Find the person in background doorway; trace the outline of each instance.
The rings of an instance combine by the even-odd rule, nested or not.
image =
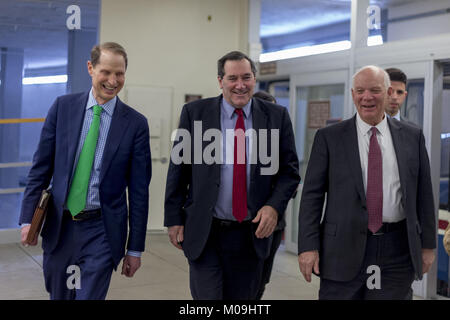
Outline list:
[[[261,284],[256,299],[259,300],[261,299],[264,293],[266,286],[270,281],[274,260],[276,253],[281,243],[286,225],[285,212],[280,218],[275,229],[273,233],[273,239],[272,244],[270,250],[269,256],[264,262],[262,278]],[[277,104],[276,99],[272,95],[265,91],[260,90],[254,93],[253,97],[256,98],[268,101],[272,103]],[[296,190],[292,198],[295,198],[297,192]]]
[[[384,70],[388,73],[391,82],[392,94],[388,98],[388,102],[386,105],[385,111],[389,117],[395,118],[399,121],[403,121],[407,120],[400,115],[400,110],[407,96],[408,92],[406,91],[407,77],[405,73],[399,69],[395,68],[389,68]]]

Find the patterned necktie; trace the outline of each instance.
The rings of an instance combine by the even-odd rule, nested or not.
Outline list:
[[[75,216],[85,208],[89,181],[94,160],[96,147],[99,133],[100,119],[100,115],[102,111],[102,107],[95,105],[93,108],[93,119],[83,145],[75,171],[73,179],[67,200],[67,207],[73,216]]]
[[[372,134],[370,140],[368,159],[367,188],[367,195],[366,193],[368,216],[368,229],[374,233],[379,230],[382,225],[383,195],[382,163],[382,156],[380,147],[377,138],[377,127],[371,127]]]
[[[235,127],[234,148],[233,182],[232,199],[232,206],[233,216],[241,223],[247,215],[247,194],[246,171],[246,157],[245,134],[245,129],[243,113],[242,109],[236,109],[235,111],[238,116]]]

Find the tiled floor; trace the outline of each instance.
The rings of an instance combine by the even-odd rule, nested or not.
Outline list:
[[[112,280],[107,299],[160,299],[164,300],[179,299],[191,299],[189,287],[188,264],[182,252],[171,245],[166,234],[156,233],[148,233],[149,244],[142,257],[142,265],[133,278],[126,278],[120,274],[121,266],[113,274]],[[42,251],[39,246],[25,248],[18,244],[2,244],[0,248],[0,299],[48,299],[48,295],[45,291],[42,270]],[[317,295],[319,284],[318,278],[314,278],[311,283],[307,283],[300,274],[296,255],[285,251],[282,245],[276,256],[271,281],[267,287],[263,299],[280,300],[290,300],[317,299]]]

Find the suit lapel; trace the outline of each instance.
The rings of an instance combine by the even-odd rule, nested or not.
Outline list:
[[[75,159],[77,149],[79,142],[79,138],[81,134],[86,107],[88,96],[88,92],[79,96],[75,99],[73,103],[68,109],[66,121],[68,129],[68,140],[67,138],[68,146],[67,158],[68,170],[68,184],[69,184]]]
[[[258,145],[255,143],[260,140],[258,134],[260,129],[265,129],[269,130],[267,123],[267,115],[262,109],[257,99],[252,99],[252,126],[255,131],[257,136],[256,141],[253,141],[254,145],[252,149],[252,153],[256,153],[256,157],[258,154]],[[251,164],[251,169],[250,174],[251,180],[253,180],[257,171],[255,170],[260,166],[259,161],[257,161],[256,164]],[[270,132],[267,132],[267,146],[271,146],[270,136],[271,138]],[[268,150],[270,152],[272,151]],[[256,158],[259,159],[259,157]]]
[[[101,183],[110,165],[115,153],[126,130],[129,124],[128,112],[127,111],[124,104],[123,104],[118,97],[117,100],[109,130],[102,159],[102,166],[100,174],[100,181]]]
[[[397,161],[397,165],[399,173],[402,195],[402,203],[405,208],[404,198],[405,200],[406,190],[407,166],[398,164],[406,163],[405,152],[401,152],[404,145],[405,145],[402,133],[401,127],[398,122],[391,120],[388,116],[387,120],[389,127],[396,156]]]
[[[206,130],[211,129],[216,129],[221,130],[221,108],[222,94],[213,100],[213,104],[207,108],[211,108],[209,112],[202,116],[202,137]],[[207,166],[207,169],[209,177],[213,181],[218,185],[220,184],[220,170],[221,166],[216,164],[217,165]],[[203,137],[202,140],[202,153],[207,145],[211,142],[208,141],[203,141]]]
[[[221,102],[222,96],[219,96],[213,100],[213,105],[210,106],[211,110],[210,112],[206,112],[204,116],[202,118],[202,134],[207,130],[212,128],[221,130]]]
[[[356,122],[356,115],[351,119],[349,120],[344,130],[344,136],[342,140],[344,144],[345,152],[355,185],[358,192],[362,201],[362,205],[365,206],[366,204],[366,200],[363,183],[362,176],[361,162],[359,153],[357,133]]]

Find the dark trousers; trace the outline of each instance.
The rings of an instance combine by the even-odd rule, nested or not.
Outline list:
[[[190,286],[192,297],[196,300],[251,300],[255,299],[260,284],[263,264],[263,260],[258,258],[254,249],[252,238],[251,222],[244,222],[240,224],[236,222],[229,224],[223,223],[214,218],[208,241],[200,257],[195,260],[189,260],[190,270]]]
[[[70,217],[64,217],[63,220],[61,234],[57,247],[50,253],[44,251],[43,260],[43,267],[46,290],[50,293],[50,299],[55,300],[101,300],[105,299],[109,286],[113,268],[114,266],[109,244],[107,240],[102,218],[101,217],[83,221],[72,221]],[[77,279],[78,277],[80,286],[77,287]]]
[[[273,266],[275,256],[278,249],[280,245],[282,240],[283,230],[275,230],[273,233],[273,239],[271,247],[269,256],[264,262],[262,275],[262,279],[259,290],[257,294],[256,299],[259,300],[261,299],[265,290],[265,286],[269,283]]]
[[[411,285],[414,279],[414,271],[409,251],[408,238],[405,222],[400,229],[381,235],[368,235],[365,256],[362,266],[359,273],[353,280],[346,282],[333,281],[321,278],[319,294],[319,299],[348,300],[400,300],[411,299]],[[374,288],[370,290],[367,282],[375,285],[373,266],[378,266],[380,271],[380,289]]]

